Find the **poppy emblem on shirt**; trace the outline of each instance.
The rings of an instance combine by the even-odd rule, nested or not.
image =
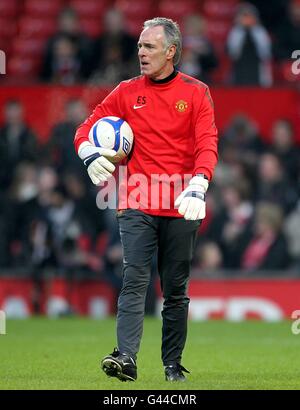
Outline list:
[[[186,111],[187,107],[188,107],[188,103],[187,102],[183,100],[179,100],[178,102],[177,100],[175,107],[177,110],[177,111],[181,113]]]

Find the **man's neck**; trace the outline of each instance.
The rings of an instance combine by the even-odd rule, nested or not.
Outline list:
[[[166,83],[174,79],[178,73],[173,66],[173,71],[167,76],[163,78],[159,79],[154,79],[150,78],[150,79],[153,83],[160,84]]]

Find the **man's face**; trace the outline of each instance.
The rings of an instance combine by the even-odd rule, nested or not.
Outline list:
[[[157,26],[155,27],[149,27],[143,30],[138,41],[138,54],[140,65],[141,74],[143,74],[153,79],[161,80],[173,72],[173,58],[176,50],[175,46],[166,47],[166,41],[163,26]]]
[[[22,123],[23,119],[23,110],[21,105],[17,103],[11,103],[13,104],[8,104],[5,108],[5,119],[7,123],[12,124],[17,124]]]

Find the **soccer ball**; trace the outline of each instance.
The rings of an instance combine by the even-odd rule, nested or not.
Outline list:
[[[132,130],[128,123],[124,120],[120,118],[113,116],[108,116],[100,119],[94,124],[90,130],[89,135],[89,139],[92,144],[97,147],[111,149],[116,151],[117,153],[115,157],[113,157],[112,162],[116,163],[120,161],[124,158],[128,156],[132,148],[134,138]]]

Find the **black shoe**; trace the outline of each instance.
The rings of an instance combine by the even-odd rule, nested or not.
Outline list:
[[[125,354],[120,354],[120,352],[115,348],[112,354],[105,357],[103,359],[101,362],[101,367],[104,372],[110,377],[115,377],[122,381],[135,381],[137,378],[137,368],[135,360],[129,356]]]
[[[177,364],[165,366],[165,377],[166,381],[175,381],[184,382],[186,379],[183,373],[183,372],[190,373],[190,372],[181,365],[178,362]]]

